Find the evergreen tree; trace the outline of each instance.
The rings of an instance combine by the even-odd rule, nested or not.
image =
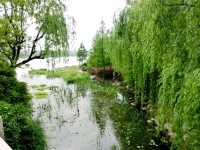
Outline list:
[[[90,67],[100,67],[105,68],[105,67],[110,65],[110,59],[108,54],[109,50],[109,48],[108,43],[109,45],[108,38],[108,34],[110,33],[106,32],[106,29],[104,21],[101,21],[101,25],[93,41],[91,53],[89,58],[88,63]]]
[[[82,42],[77,52],[77,56],[78,60],[81,64],[86,60],[87,56],[87,51],[83,43]]]

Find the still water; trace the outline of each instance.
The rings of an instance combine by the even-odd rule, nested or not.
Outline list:
[[[154,150],[158,148],[153,140],[154,131],[146,122],[145,114],[138,111],[129,105],[124,94],[114,87],[113,87],[108,84],[101,84],[93,82],[82,84],[68,84],[61,78],[50,79],[45,76],[32,76],[27,73],[29,69],[25,68],[17,69],[17,77],[19,80],[27,83],[30,92],[33,96],[32,102],[33,108],[33,117],[41,122],[41,124],[45,132],[47,139],[49,150],[139,150],[137,149],[146,150]],[[39,91],[47,92],[47,96],[43,98],[37,98],[33,95]]]

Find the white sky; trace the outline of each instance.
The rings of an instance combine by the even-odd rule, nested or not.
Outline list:
[[[70,16],[74,17],[74,18],[76,22],[75,29],[76,33],[76,37],[75,41],[71,45],[71,50],[73,50],[79,47],[79,46],[82,41],[87,49],[91,48],[92,39],[93,39],[95,35],[97,30],[99,29],[101,20],[103,20],[106,24],[107,29],[111,28],[113,24],[113,17],[116,12],[118,12],[124,8],[126,3],[126,0],[69,0],[66,5],[68,6],[66,14],[70,15]]]

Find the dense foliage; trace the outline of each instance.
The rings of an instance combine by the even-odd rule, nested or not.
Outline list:
[[[24,83],[18,82],[15,77],[15,73],[13,69],[14,68],[9,67],[9,65],[0,61],[0,112],[0,116],[2,116],[4,125],[5,138],[6,142],[10,145],[12,149],[17,150],[45,150],[46,148],[46,143],[43,131],[40,126],[38,122],[32,120],[32,111],[30,103],[30,97],[28,93],[27,94],[27,89]]]
[[[0,54],[5,56],[9,62],[12,67],[17,67],[22,65],[34,59],[40,59],[44,58],[45,54],[52,50],[56,51],[62,50],[66,51],[68,44],[68,34],[66,22],[64,16],[64,7],[63,3],[59,0],[50,0],[46,1],[36,0],[1,0],[0,3]],[[23,60],[18,59],[23,56]]]
[[[2,62],[0,62],[0,67],[1,65],[0,72],[0,97],[1,97],[0,101],[2,101],[2,100],[12,104],[21,103],[27,104],[29,102],[30,98],[30,97],[27,93],[26,85],[17,81],[15,77],[14,79],[15,74],[14,70],[6,65]]]
[[[192,0],[185,1],[175,0],[142,0],[136,0],[126,8],[115,21],[115,25],[113,29],[104,40],[109,44],[104,45],[107,50],[109,58],[113,67],[116,71],[121,73],[125,82],[134,88],[135,99],[140,102],[142,107],[147,103],[153,103],[157,108],[157,113],[156,117],[159,124],[159,130],[167,131],[167,136],[169,136],[172,143],[171,149],[176,149],[180,150],[189,149],[196,150],[200,149],[200,128],[199,124],[200,120],[200,96],[199,92],[200,84],[199,85],[200,77],[200,46],[199,48],[200,30],[199,24],[200,16],[200,1]],[[97,54],[91,53],[89,60],[93,60]],[[96,49],[98,42],[94,41],[93,49]],[[95,64],[90,63],[94,66],[98,65],[99,60],[93,63]]]
[[[107,34],[105,27],[105,24],[102,20],[101,25],[101,26],[97,34],[96,35],[95,40],[94,38],[92,48],[88,62],[89,67],[102,67],[109,66],[110,64],[110,58],[109,58],[107,50],[108,50],[108,45],[107,47],[108,42],[106,41],[108,41]]]

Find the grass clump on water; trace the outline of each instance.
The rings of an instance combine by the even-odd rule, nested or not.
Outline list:
[[[43,91],[48,88],[47,85],[43,84],[39,85],[32,85],[31,88],[41,91]]]
[[[35,75],[48,75],[46,76],[50,78],[54,78],[57,77],[62,78],[69,83],[79,82],[86,81],[89,79],[89,74],[80,70],[78,67],[74,66],[66,68],[52,70],[42,69],[36,70],[32,70],[31,69],[30,74]]]
[[[46,92],[42,91],[37,91],[34,96],[35,96],[36,99],[43,99],[47,97],[48,95]]]

